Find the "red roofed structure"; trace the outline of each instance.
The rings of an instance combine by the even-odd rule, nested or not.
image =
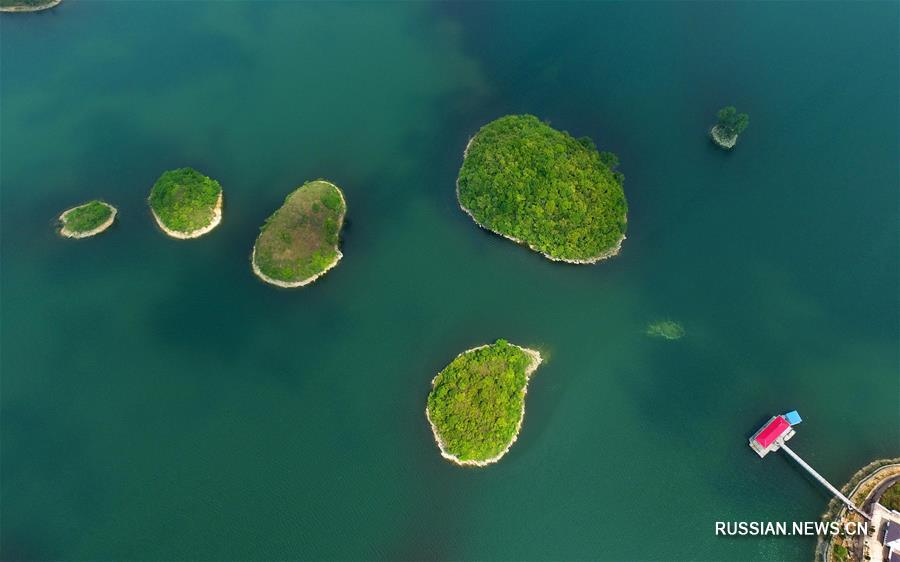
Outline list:
[[[750,446],[761,458],[770,452],[778,450],[783,444],[795,434],[795,432],[791,425],[784,416],[774,416],[750,438]]]
[[[756,436],[755,439],[759,445],[765,448],[769,446],[791,426],[782,416],[775,416],[768,424],[762,428]]]

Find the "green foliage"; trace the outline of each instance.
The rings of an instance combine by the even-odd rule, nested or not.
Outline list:
[[[879,501],[880,504],[889,509],[900,512],[900,483],[895,483],[886,490]]]
[[[684,336],[685,332],[682,326],[677,322],[670,320],[663,320],[652,323],[647,327],[646,334],[653,337],[660,337],[671,340],[679,339]]]
[[[506,448],[513,438],[521,416],[527,381],[526,370],[533,359],[527,353],[501,339],[489,346],[460,355],[438,374],[428,398],[428,411],[446,450],[461,460],[485,460],[496,456]]]
[[[305,280],[325,270],[337,256],[340,230],[346,209],[342,198],[336,187],[325,181],[316,180],[308,182],[287,196],[283,205],[264,222],[255,246],[254,261],[259,269],[268,277],[285,282],[295,282]]]
[[[181,232],[189,232],[208,226],[213,219],[215,206],[222,189],[220,183],[190,168],[186,167],[164,172],[153,186],[149,200],[152,209],[167,228]]]
[[[613,171],[619,160],[611,153],[599,153],[589,138],[574,139],[568,133],[555,130],[532,115],[511,115],[496,120],[482,127],[471,143],[458,178],[460,203],[471,212],[477,221],[494,231],[519,239],[549,256],[564,259],[591,259],[604,254],[616,246],[625,233],[627,206],[622,186],[623,176]]]
[[[848,558],[848,549],[841,545],[834,545],[833,552],[835,562],[845,562]]]
[[[745,130],[749,123],[749,116],[745,113],[738,113],[735,107],[731,106],[727,106],[719,110],[717,114],[718,120],[718,126],[723,135],[729,138],[737,136]]]
[[[63,220],[64,227],[69,231],[77,233],[87,232],[98,227],[108,220],[112,213],[112,209],[106,204],[98,200],[94,200],[75,208],[66,213]]]

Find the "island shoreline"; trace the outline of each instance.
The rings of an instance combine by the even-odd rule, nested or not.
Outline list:
[[[223,196],[224,190],[221,190],[218,196],[216,204],[213,210],[213,216],[210,222],[207,226],[187,232],[173,230],[165,226],[151,205],[150,209],[153,217],[160,229],[166,234],[172,238],[183,240],[197,238],[215,229],[221,222],[222,218]]]
[[[298,281],[292,282],[283,281],[272,278],[263,273],[255,262],[256,248],[256,241],[251,254],[251,264],[254,274],[263,281],[269,284],[284,288],[295,288],[305,286],[314,282],[336,266],[343,256],[338,243],[336,250],[336,255],[332,262],[328,265],[320,272],[314,275]],[[341,216],[337,228],[338,234],[340,234],[347,212],[347,205],[342,190],[334,184],[325,180],[315,180],[329,185],[335,188],[341,198],[344,211]]]
[[[525,397],[531,377],[543,361],[542,357],[539,351],[510,344],[530,356],[531,360],[525,371],[526,381],[523,392],[522,406],[519,419],[513,436],[510,441],[502,451],[493,457],[483,460],[462,460],[446,450],[437,428],[431,419],[428,407],[425,408],[426,417],[431,427],[434,439],[439,448],[442,457],[460,466],[471,466],[484,467],[497,462],[508,452],[517,439],[524,421],[525,411]],[[468,353],[491,346],[489,344],[484,344],[467,350],[457,355],[455,359]],[[440,372],[432,380],[432,389]]]
[[[114,223],[118,210],[113,206],[105,202],[101,201],[99,202],[111,210],[111,214],[109,218],[100,225],[95,228],[88,231],[80,232],[69,231],[65,225],[65,217],[70,213],[91,203],[89,203],[71,208],[63,212],[58,219],[63,225],[58,232],[65,238],[80,239],[94,236],[108,229]]]
[[[719,125],[717,124],[712,127],[709,132],[711,138],[717,146],[726,150],[732,150],[736,144],[738,139],[738,134],[730,138],[721,135],[719,131]]]
[[[0,13],[24,13],[44,11],[51,9],[59,5],[63,0],[51,0],[45,4],[34,6],[14,6],[0,7]]]
[[[526,247],[552,261],[578,265],[593,264],[606,259],[617,256],[627,235],[622,234],[614,246],[608,250],[594,257],[582,259],[562,258],[552,256],[542,251],[529,243],[506,234],[497,231],[483,224],[477,220],[471,210],[465,207],[462,203],[460,198],[459,181],[459,176],[456,182],[456,196],[459,208],[464,212],[482,229]],[[478,133],[475,134],[469,140],[464,150],[463,157],[464,162],[471,145]]]

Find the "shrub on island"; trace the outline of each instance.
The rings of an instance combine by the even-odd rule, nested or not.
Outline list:
[[[198,237],[210,231],[220,223],[223,191],[218,181],[212,179],[189,167],[164,172],[152,187],[149,199],[151,210],[156,221],[166,234],[175,238],[185,239]]]
[[[749,123],[749,116],[745,113],[738,113],[735,107],[731,106],[727,106],[717,112],[718,123],[714,125],[710,131],[710,135],[713,141],[720,147],[727,150],[732,149],[735,145],[739,135],[745,130]]]
[[[550,259],[575,263],[592,263],[616,254],[625,236],[627,207],[623,186],[624,176],[615,170],[619,159],[610,152],[599,152],[590,138],[575,139],[564,131],[558,131],[531,115],[510,115],[498,119],[482,127],[467,146],[457,182],[457,195],[461,207],[481,226],[541,253]]]
[[[522,348],[501,339],[494,343],[469,350],[459,355],[433,379],[427,402],[426,414],[442,455],[456,464],[482,466],[497,461],[506,453],[517,438],[524,416],[525,396],[530,375],[535,371],[541,362],[541,355],[536,351]]]
[[[59,218],[61,224],[60,233],[64,236],[72,238],[83,238],[95,235],[107,229],[114,221],[117,210],[109,204],[99,200],[94,200],[87,203],[74,207],[62,213]]]
[[[251,259],[253,270],[260,278],[269,283],[284,287],[299,287],[312,282],[336,265],[342,257],[339,247],[339,237],[346,211],[346,203],[340,188],[324,180],[315,180],[304,184],[289,195],[282,206],[266,220],[255,243]]]

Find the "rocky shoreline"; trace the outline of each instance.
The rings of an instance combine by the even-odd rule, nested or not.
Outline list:
[[[727,150],[731,150],[735,146],[738,139],[738,135],[734,135],[733,137],[727,137],[721,133],[719,125],[714,125],[709,132],[711,139],[720,147]]]
[[[50,0],[44,4],[38,5],[19,5],[0,7],[0,12],[11,13],[22,13],[44,11],[55,7],[60,4],[63,0]]]

